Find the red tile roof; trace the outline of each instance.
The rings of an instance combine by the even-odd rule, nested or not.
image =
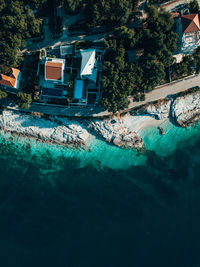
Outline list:
[[[20,71],[19,70],[15,68],[11,68],[11,76],[16,79],[17,79],[18,75]]]
[[[1,74],[0,77],[0,84],[7,86],[14,87],[15,85],[16,79],[13,78],[9,76]]]
[[[190,15],[185,15],[181,17],[182,25],[182,32],[184,33],[195,32],[200,31],[200,27],[198,14],[188,14]]]
[[[62,78],[62,63],[59,63],[47,61],[46,63],[45,70],[45,74],[46,72],[45,77],[46,79],[55,80],[61,80]]]

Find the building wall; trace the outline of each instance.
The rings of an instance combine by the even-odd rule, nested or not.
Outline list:
[[[187,33],[183,34],[182,42],[183,40],[183,47],[192,46],[198,46],[200,43],[200,31],[198,32]]]

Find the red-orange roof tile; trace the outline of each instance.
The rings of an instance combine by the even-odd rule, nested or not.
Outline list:
[[[15,85],[16,79],[13,78],[6,75],[1,74],[0,77],[0,84],[12,87],[16,86]]]
[[[62,78],[62,63],[51,62],[47,61],[46,64],[45,69],[46,69],[45,73],[46,72],[45,78],[47,79],[54,80],[61,80]]]
[[[181,17],[182,25],[182,32],[184,33],[195,32],[200,31],[200,27],[198,14],[188,14],[190,15],[185,15]]]
[[[11,68],[11,76],[16,79],[17,79],[18,75],[20,71],[19,70],[15,68]]]

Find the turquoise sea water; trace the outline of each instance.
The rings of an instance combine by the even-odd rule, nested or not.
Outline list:
[[[200,266],[200,174],[200,124],[185,129],[177,127],[167,121],[161,126],[165,129],[166,135],[162,137],[156,127],[149,127],[140,132],[148,151],[144,154],[139,154],[134,151],[119,149],[95,138],[90,141],[91,152],[80,150],[74,150],[52,145],[43,144],[35,141],[16,137],[1,133],[0,145],[0,266],[55,266],[59,267],[66,266],[86,267],[101,266],[132,266],[136,267],[151,266]]]

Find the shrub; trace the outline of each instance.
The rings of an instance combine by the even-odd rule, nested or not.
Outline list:
[[[4,91],[0,90],[0,99],[6,98],[7,97],[7,93]]]

